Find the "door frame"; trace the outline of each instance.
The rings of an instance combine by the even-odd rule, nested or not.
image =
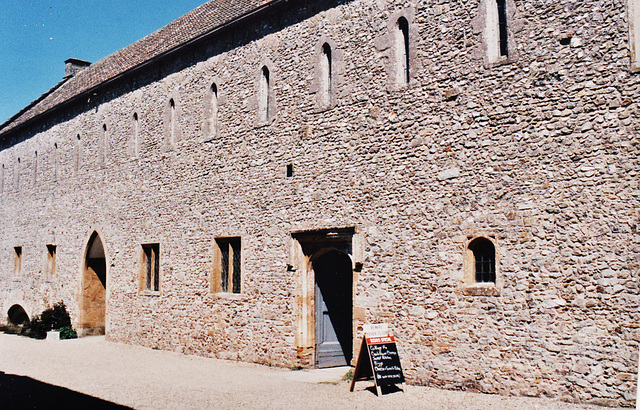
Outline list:
[[[316,367],[316,337],[315,314],[315,273],[311,263],[320,255],[331,250],[336,250],[346,254],[351,260],[352,264],[351,297],[352,315],[351,319],[352,327],[352,344],[351,348],[353,361],[354,348],[353,337],[355,333],[355,322],[354,318],[355,302],[356,264],[354,255],[360,252],[354,252],[356,241],[356,229],[352,227],[342,228],[296,231],[291,233],[291,262],[288,266],[288,270],[296,272],[297,290],[295,304],[296,328],[295,341],[298,361],[301,367]]]
[[[92,228],[85,237],[80,264],[80,271],[78,283],[78,314],[76,327],[78,331],[78,336],[82,337],[93,334],[94,328],[79,327],[84,325],[85,315],[83,301],[83,289],[86,272],[88,268],[87,259],[90,247],[93,243],[94,234],[100,240],[104,254],[105,260],[105,288],[104,317],[104,334],[108,335],[108,318],[109,292],[109,259],[107,247],[101,229],[97,228]]]

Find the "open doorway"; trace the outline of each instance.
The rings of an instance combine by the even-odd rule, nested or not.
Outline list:
[[[78,332],[80,336],[95,335],[101,335],[105,334],[106,295],[107,269],[104,249],[103,244],[97,232],[93,232],[88,242],[85,255],[82,275],[81,286]]]

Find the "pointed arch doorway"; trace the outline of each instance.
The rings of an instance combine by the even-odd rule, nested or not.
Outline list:
[[[81,283],[81,289],[79,305],[79,321],[78,328],[80,336],[97,335],[105,335],[106,295],[107,268],[103,243],[97,232],[94,231],[89,240],[85,251]]]
[[[346,365],[350,363],[353,355],[353,264],[352,255],[354,228],[340,228],[336,229],[295,232],[291,234],[294,241],[292,269],[299,272],[299,293],[297,297],[297,323],[298,331],[296,337],[298,356],[303,366],[310,366],[319,368]]]

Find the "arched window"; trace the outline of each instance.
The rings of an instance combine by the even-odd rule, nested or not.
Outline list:
[[[177,118],[175,102],[173,98],[169,101],[170,112],[169,125],[169,129],[170,145],[174,145],[176,138],[176,126]]]
[[[403,83],[408,84],[410,80],[410,65],[409,42],[409,27],[407,19],[405,17],[401,17],[397,20],[396,41],[396,60],[398,83]]]
[[[210,88],[209,102],[209,133],[211,137],[217,136],[218,122],[218,86],[213,82]]]
[[[259,102],[258,106],[259,112],[259,117],[260,121],[265,122],[269,120],[272,114],[270,108],[270,74],[269,70],[267,66],[263,66],[261,71],[259,91]]]
[[[133,117],[133,148],[132,152],[134,157],[138,157],[140,148],[139,135],[140,128],[139,123],[139,118],[137,112],[134,112]]]
[[[101,160],[103,164],[106,164],[107,160],[108,134],[107,124],[103,124],[102,129],[103,130],[102,135],[102,147]]]
[[[322,104],[326,106],[331,104],[331,98],[333,85],[332,80],[333,73],[332,72],[332,53],[330,45],[328,43],[324,43],[322,47],[322,52],[320,64],[321,86],[322,100]]]
[[[80,167],[81,161],[82,155],[81,157],[82,147],[81,142],[81,138],[79,134],[77,134],[75,144],[74,163],[74,167],[75,171],[78,171]]]
[[[475,264],[474,266],[475,278],[475,283],[482,283],[491,282],[495,283],[496,279],[495,260],[495,247],[491,241],[483,237],[479,237],[470,242],[468,246],[469,250],[472,251]]]

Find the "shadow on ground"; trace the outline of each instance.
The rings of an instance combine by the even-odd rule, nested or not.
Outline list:
[[[0,388],[1,406],[5,408],[20,409],[49,409],[54,408],[77,409],[129,409],[129,407],[123,406],[61,387],[41,382],[37,380],[24,376],[8,374],[0,371]]]

